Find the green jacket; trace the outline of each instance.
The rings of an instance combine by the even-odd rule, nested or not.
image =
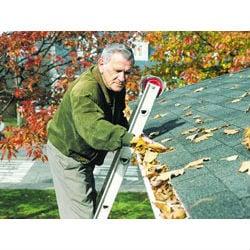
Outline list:
[[[47,127],[48,131],[48,140],[63,154],[85,164],[102,164],[108,151],[114,151],[124,146],[129,146],[132,138],[133,134],[127,132],[128,123],[123,114],[125,106],[125,88],[120,92],[114,92],[107,89],[102,79],[101,75],[97,66],[94,66],[85,72],[70,85],[63,98],[61,103],[52,120],[50,120]]]

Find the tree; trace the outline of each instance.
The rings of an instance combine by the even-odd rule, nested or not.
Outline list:
[[[177,32],[149,32],[145,34],[145,40],[149,41],[154,50],[150,60],[155,63],[151,66],[146,68],[145,72],[151,74],[161,77],[166,81],[169,88],[173,88],[187,84],[192,84],[204,79],[214,77],[219,75],[238,71],[243,68],[250,66],[250,32]]]
[[[28,156],[45,161],[48,158],[43,153],[42,148],[47,139],[46,126],[56,110],[59,103],[69,83],[96,60],[102,47],[109,43],[116,42],[124,42],[132,46],[133,40],[138,32],[44,32],[5,32],[0,35],[0,86],[2,86],[0,90],[0,102],[5,93],[9,93],[9,100],[4,99],[5,103],[0,111],[2,115],[11,103],[16,102],[18,106],[18,112],[24,122],[18,127],[7,127],[5,130],[5,137],[0,143],[0,148],[2,152],[2,159],[6,156],[10,160],[20,148],[25,149]],[[136,94],[137,89],[130,88],[130,93]],[[132,79],[129,84],[134,87]]]

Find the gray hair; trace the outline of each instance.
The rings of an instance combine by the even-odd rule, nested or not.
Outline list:
[[[132,49],[127,46],[123,44],[115,43],[108,45],[103,49],[101,56],[104,60],[104,63],[108,63],[110,60],[112,55],[116,53],[120,53],[125,59],[131,61],[133,64],[134,62],[134,57]]]

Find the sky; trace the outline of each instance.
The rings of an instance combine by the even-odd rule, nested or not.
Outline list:
[[[86,1],[72,0],[68,1],[64,0],[46,0],[40,1],[20,0],[7,0],[1,2],[0,31],[7,30],[11,31],[18,30],[99,30],[124,30],[122,31],[131,30],[203,30],[249,30],[250,24],[249,5],[247,0],[239,0],[235,1],[231,0],[211,0],[207,1],[189,0],[156,0],[152,1],[134,0],[127,0],[123,1],[115,0],[105,0]]]

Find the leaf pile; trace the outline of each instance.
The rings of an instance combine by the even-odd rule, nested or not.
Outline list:
[[[145,171],[145,174],[148,178],[152,188],[155,198],[155,205],[160,209],[162,218],[169,219],[181,219],[186,218],[186,214],[184,209],[181,204],[174,192],[172,186],[169,181],[172,176],[176,176],[184,174],[184,169],[175,171],[169,171],[169,167],[165,164],[161,164],[157,159],[158,154],[166,152],[171,150],[173,148],[163,146],[162,144],[143,140],[143,137],[139,137],[139,139],[132,145],[136,153],[139,157],[139,162],[143,167]]]

